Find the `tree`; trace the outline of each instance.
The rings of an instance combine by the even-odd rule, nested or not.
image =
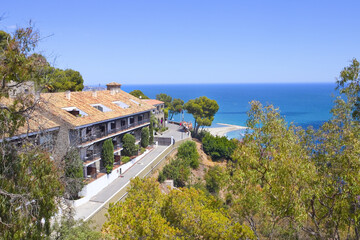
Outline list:
[[[161,94],[157,94],[156,97],[156,99],[164,102],[165,108],[171,108],[172,97],[166,94],[162,93]]]
[[[125,134],[122,140],[123,144],[123,148],[122,153],[126,156],[131,156],[135,154],[136,154],[137,148],[135,144],[136,139],[135,138],[133,135],[129,134]]]
[[[48,91],[51,92],[60,92],[69,90],[70,91],[81,91],[84,87],[83,82],[84,82],[82,77],[80,73],[77,71],[70,69],[63,70],[61,69],[56,68],[52,68],[51,72],[48,75]]]
[[[72,218],[70,218],[62,217],[59,222],[55,222],[53,227],[53,231],[54,233],[52,237],[52,239],[61,240],[97,240],[101,239],[101,233],[96,231],[91,228],[91,221],[84,222],[83,220],[77,220],[77,221]]]
[[[246,135],[233,154],[233,162],[228,170],[231,177],[229,183],[229,189],[235,197],[232,209],[239,218],[239,221],[246,221],[258,237],[277,238],[299,238],[298,231],[306,221],[309,212],[308,203],[317,193],[317,183],[316,166],[310,161],[308,149],[303,146],[303,131],[292,125],[288,126],[277,109],[272,106],[263,107],[259,102],[252,101],[248,114],[249,118],[247,124],[254,132]]]
[[[20,144],[16,145],[7,140],[14,135],[20,127],[26,128],[25,124],[31,116],[31,112],[36,109],[37,103],[33,97],[29,96],[19,95],[9,100],[9,92],[30,79],[38,83],[43,76],[36,62],[29,57],[37,45],[39,35],[31,26],[26,28],[18,28],[13,35],[1,33],[1,36],[6,36],[6,41],[1,40],[0,63],[0,150],[0,174],[1,178],[0,185],[0,231],[3,238],[8,239],[40,239],[50,235],[50,220],[58,210],[59,205],[58,201],[63,193],[63,185],[59,178],[62,171],[50,155],[34,145],[25,138],[20,140]]]
[[[149,129],[148,127],[144,127],[143,129],[142,127],[141,134],[141,146],[145,148],[149,145]]]
[[[67,197],[71,199],[76,199],[78,198],[78,194],[82,189],[84,187],[83,166],[83,162],[80,158],[79,150],[75,148],[71,148],[66,154],[64,157],[64,172],[65,170],[64,176],[67,180],[63,181],[67,183],[65,187]]]
[[[337,89],[339,89],[340,93],[343,94],[350,95],[356,98],[356,102],[355,103],[352,107],[352,117],[358,121],[360,121],[360,95],[359,97],[360,89],[360,84],[359,86],[360,80],[359,74],[360,72],[360,65],[358,61],[354,58],[351,63],[350,66],[346,67],[341,71],[340,76],[337,80]]]
[[[160,191],[158,183],[153,179],[143,179],[136,178],[131,181],[131,188],[125,201],[111,206],[108,211],[109,215],[108,221],[103,225],[103,232],[112,238],[133,239],[254,239],[253,233],[245,226],[235,222],[230,219],[225,209],[221,208],[220,204],[213,198],[193,188],[187,189],[187,188],[171,190],[169,194],[164,194]]]
[[[169,111],[171,114],[170,119],[172,119],[174,114],[178,114],[182,112],[184,108],[184,102],[183,100],[178,98],[174,98],[171,103],[171,108],[170,106]]]
[[[211,126],[213,119],[214,121],[214,116],[218,110],[220,108],[219,107],[216,101],[208,98],[204,96],[200,97],[192,100],[190,100],[184,105],[184,109],[186,109],[188,113],[192,114],[195,120],[194,129],[195,127],[195,133],[197,136],[200,125],[201,126]]]
[[[212,160],[216,161],[220,159],[224,159],[231,160],[231,157],[236,147],[236,140],[229,140],[229,139],[225,137],[213,136],[209,133],[207,133],[202,139],[202,143],[203,149],[205,153],[211,156]]]
[[[112,172],[113,168],[114,160],[114,147],[112,141],[112,139],[108,139],[106,140],[105,140],[102,146],[102,152],[101,157],[103,161],[104,167],[105,167],[108,174]]]
[[[140,90],[134,90],[129,93],[130,94],[138,98],[145,99],[149,99],[149,97],[148,97]]]
[[[154,140],[154,125],[156,124],[156,120],[155,116],[151,114],[150,118],[149,133],[149,144],[153,144]]]

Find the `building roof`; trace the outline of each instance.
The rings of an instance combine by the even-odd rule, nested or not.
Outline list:
[[[154,99],[142,99],[142,101],[153,106],[154,106],[161,104],[165,104],[163,103],[165,102]]]
[[[36,104],[24,114],[26,121],[24,125],[19,127],[14,135],[17,136],[25,134],[30,134],[42,132],[48,130],[53,130],[61,126],[48,118],[43,114],[43,110],[37,105]],[[11,106],[9,105],[13,104],[14,99],[12,98],[1,98],[0,103],[0,105]],[[27,100],[33,101],[33,99],[26,98],[25,101],[29,101]],[[6,136],[4,137],[8,137],[10,136]],[[31,96],[33,95],[28,95]]]
[[[94,123],[121,117],[122,116],[132,115],[138,113],[152,110],[154,107],[127,93],[121,90],[117,92],[112,92],[108,90],[101,91],[96,91],[96,97],[94,92],[89,91],[77,92],[70,92],[70,99],[66,98],[66,93],[62,92],[56,93],[45,93],[41,94],[44,106],[54,115],[69,123],[75,127]],[[75,107],[85,114],[79,117],[77,117],[62,108],[72,108]],[[104,108],[111,110],[102,112],[91,105],[100,104],[106,107]],[[121,106],[122,105],[128,106],[128,108],[124,108],[114,103],[114,102],[119,101]]]
[[[115,82],[111,82],[111,83],[106,84],[106,86],[121,86],[121,84]]]

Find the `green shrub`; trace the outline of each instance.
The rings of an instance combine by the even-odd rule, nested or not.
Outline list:
[[[151,115],[150,119],[149,134],[149,144],[153,144],[154,140],[154,126],[156,119],[154,116],[155,115]]]
[[[104,141],[102,148],[102,152],[101,157],[103,161],[104,166],[106,169],[106,171],[108,174],[112,172],[114,161],[114,147],[112,141],[112,139],[108,139]]]
[[[164,131],[168,130],[168,127],[162,127],[160,130],[160,132],[164,132]]]
[[[179,158],[186,162],[191,168],[196,169],[198,168],[199,164],[199,153],[197,152],[196,143],[192,141],[186,141],[179,146],[177,156]]]
[[[134,136],[130,134],[125,134],[122,140],[123,144],[123,149],[122,151],[123,155],[128,156],[132,156],[136,154],[138,149],[135,143],[136,140]]]
[[[83,170],[83,162],[80,158],[79,150],[75,148],[71,148],[66,154],[64,157],[64,171],[66,179],[66,181],[65,188],[67,197],[71,199],[77,199],[78,197],[78,192],[80,192],[84,185]]]
[[[141,154],[143,154],[146,150],[147,149],[142,147],[140,151]]]
[[[161,171],[158,176],[158,181],[161,183],[163,183],[166,179],[162,171]]]
[[[145,127],[141,129],[141,146],[145,148],[146,147],[149,145],[149,128],[147,127]]]
[[[223,169],[219,166],[215,166],[210,168],[209,168],[204,177],[206,182],[206,189],[211,193],[216,195],[218,194],[223,182],[224,174],[224,173]]]
[[[230,140],[225,137],[221,137],[217,136],[215,137],[210,134],[206,134],[204,138],[202,139],[203,149],[206,154],[210,155],[213,160],[216,161],[222,159],[232,160],[231,159],[231,157],[236,147],[236,140]]]
[[[171,160],[169,164],[164,167],[162,173],[164,175],[165,179],[172,179],[174,182],[174,186],[177,187],[184,187],[186,184],[190,175],[190,169],[188,165],[182,160],[178,158],[174,158],[176,159]]]
[[[128,156],[122,156],[121,160],[123,164],[124,164],[130,161],[130,157]]]

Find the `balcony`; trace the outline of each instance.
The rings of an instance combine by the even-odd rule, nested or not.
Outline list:
[[[143,120],[122,126],[117,128],[109,129],[108,131],[104,131],[99,129],[97,129],[91,133],[84,136],[80,138],[80,144],[88,143],[88,144],[94,141],[98,141],[102,140],[103,137],[115,135],[130,129],[143,125],[147,123],[150,123],[150,119],[143,119]]]

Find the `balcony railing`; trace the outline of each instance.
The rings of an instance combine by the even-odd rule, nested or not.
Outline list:
[[[94,133],[90,134],[87,134],[87,135],[80,138],[80,142],[83,143],[90,141],[92,141],[98,138],[100,138],[106,136],[110,134],[113,134],[117,132],[123,131],[127,129],[133,128],[133,127],[147,123],[151,122],[150,121],[150,119],[143,119],[143,120],[122,126],[117,128],[111,129],[110,129],[107,131],[102,131],[98,129],[92,132]]]
[[[86,155],[85,160],[86,161],[90,161],[95,159],[100,158],[101,154],[101,152],[94,152],[96,153]]]

